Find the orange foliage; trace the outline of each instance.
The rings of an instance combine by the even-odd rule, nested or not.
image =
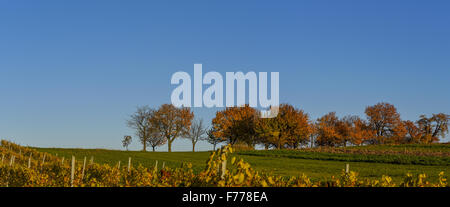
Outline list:
[[[233,145],[237,143],[238,141],[246,143],[250,146],[254,146],[256,144],[255,127],[255,123],[257,116],[257,111],[249,106],[245,105],[241,107],[230,107],[216,113],[216,117],[212,120],[213,134],[216,137],[223,138],[221,139]]]
[[[375,129],[375,139],[371,141],[375,143],[380,143],[382,144],[391,142],[397,140],[405,135],[406,133],[403,123],[400,118],[400,114],[398,113],[396,108],[392,104],[386,103],[379,103],[377,104],[366,108],[365,112],[368,118],[369,124],[374,131]]]
[[[168,151],[171,152],[171,147],[174,140],[179,137],[187,134],[190,128],[192,119],[193,119],[194,115],[189,108],[178,108],[170,104],[164,104],[159,107],[159,109],[155,111],[152,120],[153,124],[158,127],[158,131],[162,134],[160,135],[167,139],[168,147]]]
[[[279,112],[277,117],[268,119],[262,118],[258,119],[256,126],[256,131],[263,142],[266,146],[271,145],[279,149],[286,147],[297,148],[301,145],[308,143],[310,134],[312,130],[309,123],[309,119],[308,115],[301,110],[295,109],[293,106],[285,104],[281,104],[279,108]]]

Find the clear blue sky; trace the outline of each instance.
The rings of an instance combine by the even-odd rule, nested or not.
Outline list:
[[[0,8],[0,137],[12,140],[20,144],[45,147],[121,148],[121,137],[133,132],[126,127],[125,121],[138,105],[156,106],[170,102],[170,93],[176,87],[169,85],[172,73],[181,70],[193,73],[193,63],[203,63],[204,72],[215,70],[223,74],[227,71],[280,71],[280,101],[289,103],[307,111],[314,119],[335,110],[340,116],[350,114],[364,116],[364,107],[383,101],[390,102],[396,106],[404,119],[416,120],[419,115],[443,112],[450,114],[450,3],[446,1],[383,1],[379,0],[363,1],[262,1],[165,1],[41,1],[1,0]],[[196,115],[205,119],[209,123],[215,113],[214,109],[196,109]],[[190,142],[175,141],[174,150],[191,150]],[[200,143],[199,150],[211,149],[208,144]],[[140,145],[135,141],[131,149],[139,149]],[[159,150],[168,150],[165,145]]]

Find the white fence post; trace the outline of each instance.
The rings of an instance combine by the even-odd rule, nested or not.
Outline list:
[[[43,157],[42,166],[43,166],[45,162],[46,155],[45,153]]]
[[[28,168],[32,167],[31,166],[31,163],[32,153],[31,153],[28,160]]]
[[[84,157],[84,159],[82,171],[82,180],[84,177],[86,163],[86,157]]]
[[[10,167],[13,166],[15,157],[13,154],[10,159]]]
[[[128,172],[130,172],[131,164],[131,157],[129,157],[128,168]]]
[[[71,171],[71,187],[73,187],[74,176],[75,168],[75,158],[76,157],[72,156]]]
[[[221,179],[224,179],[225,178],[225,174],[226,170],[227,160],[223,160],[225,161],[222,161],[222,166],[221,175]]]

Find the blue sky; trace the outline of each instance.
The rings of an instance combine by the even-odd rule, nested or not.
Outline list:
[[[203,72],[216,71],[221,73],[239,71],[280,72],[280,101],[294,105],[308,112],[314,119],[334,110],[341,116],[351,114],[363,116],[365,107],[383,101],[390,102],[396,106],[404,119],[416,120],[420,114],[445,113],[450,114],[450,8],[448,1],[320,1],[200,1],[39,1],[1,0],[0,7],[0,137],[25,145],[48,147],[121,148],[121,137],[133,132],[126,127],[125,120],[140,105],[156,106],[170,102],[170,93],[176,87],[170,85],[170,77],[174,72],[182,70],[193,74],[193,63],[203,63]],[[209,123],[216,109],[194,109],[196,115]],[[177,140],[174,150],[191,150],[190,142]],[[198,150],[209,150],[211,145],[200,142]],[[131,149],[140,149],[140,145],[135,141]],[[164,146],[159,149],[164,151],[168,148]]]

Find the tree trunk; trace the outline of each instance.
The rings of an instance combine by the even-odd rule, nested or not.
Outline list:
[[[281,139],[279,136],[278,138],[277,142],[278,140],[277,146],[278,144],[277,148],[280,149],[281,149]]]
[[[213,144],[213,151],[217,150],[216,149],[216,144]]]
[[[194,142],[192,142],[193,147],[192,145],[192,151],[195,152],[195,147],[196,143]]]
[[[168,152],[171,152],[171,148],[173,140],[168,139]]]
[[[154,153],[155,151],[155,146],[152,146],[153,150]]]
[[[146,142],[143,142],[143,151],[146,152],[146,146],[147,148],[146,143]]]

